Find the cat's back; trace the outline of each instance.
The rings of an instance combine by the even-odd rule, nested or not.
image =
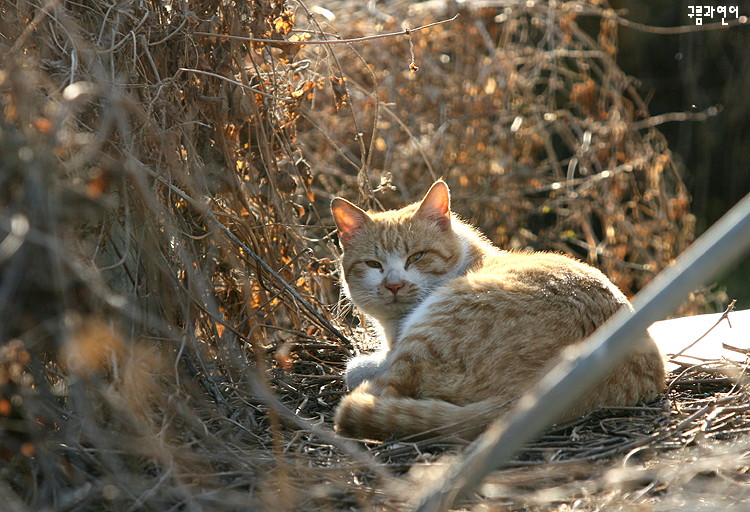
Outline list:
[[[583,299],[587,296],[592,296],[598,300],[613,301],[620,305],[628,303],[627,299],[617,287],[599,270],[581,261],[563,254],[548,252],[518,251],[494,251],[487,254],[465,277],[469,286],[481,283],[485,287],[501,289],[506,292],[525,294],[531,299],[546,298],[553,296],[569,296]],[[457,280],[455,284],[460,288],[462,284]]]
[[[515,396],[531,384],[565,347],[580,342],[622,307],[629,307],[627,299],[600,271],[580,261],[556,253],[512,252],[497,251],[488,254],[464,275],[450,280],[436,290],[405,319],[400,342],[391,357],[407,360],[421,354],[429,354],[428,360],[440,367],[439,371],[424,371],[421,375],[430,396],[461,404],[501,396]]]
[[[497,350],[499,342],[504,353],[510,344],[516,351],[523,342],[536,341],[532,345],[522,349],[548,350],[540,345],[564,346],[586,337],[621,307],[630,307],[626,297],[597,269],[571,257],[555,253],[498,251],[487,252],[466,274],[450,280],[436,289],[404,319],[401,331],[402,338],[433,339],[446,350],[454,345],[453,355],[458,350],[487,354],[486,350]]]

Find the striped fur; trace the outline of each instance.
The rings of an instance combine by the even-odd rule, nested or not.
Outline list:
[[[450,212],[450,198],[447,184],[437,181],[422,201],[392,212],[367,213],[339,197],[331,203],[343,251],[341,264],[345,291],[354,303],[383,328],[387,353],[384,357],[361,356],[350,363],[346,382],[354,390],[341,401],[335,415],[335,427],[346,436],[381,439],[397,434],[421,437],[450,433],[471,439],[490,421],[508,410],[510,405],[536,382],[567,347],[581,341],[619,309],[630,305],[621,292],[597,269],[566,256],[550,253],[501,251]],[[641,400],[651,400],[661,391],[664,381],[663,361],[653,341],[646,337],[633,353],[559,420],[573,418],[601,406],[631,405]]]

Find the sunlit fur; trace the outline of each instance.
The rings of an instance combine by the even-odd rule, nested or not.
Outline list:
[[[421,202],[385,213],[366,213],[342,198],[333,199],[332,208],[344,252],[341,262],[345,291],[357,307],[382,325],[386,344],[379,354],[355,357],[347,367],[347,384],[354,390],[341,401],[335,415],[336,429],[351,437],[383,439],[393,434],[423,436],[450,433],[469,438],[476,436],[489,421],[507,412],[512,402],[536,383],[565,347],[583,340],[618,309],[630,306],[626,298],[599,270],[569,257],[554,253],[502,251],[450,212],[448,186],[438,180]],[[558,420],[568,420],[602,406],[621,406],[654,399],[664,385],[664,370],[661,356],[651,338],[644,338],[634,351]]]

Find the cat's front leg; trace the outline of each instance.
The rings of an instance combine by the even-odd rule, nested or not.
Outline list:
[[[395,397],[416,398],[422,395],[422,375],[427,362],[416,354],[399,350],[394,350],[389,352],[387,363],[382,368],[383,372],[367,382],[367,392],[382,397]]]
[[[351,390],[356,388],[365,381],[370,381],[381,375],[389,368],[386,359],[388,352],[387,350],[379,350],[373,353],[361,355],[353,358],[347,362],[345,373],[345,380],[347,387]]]

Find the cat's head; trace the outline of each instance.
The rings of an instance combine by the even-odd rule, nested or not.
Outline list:
[[[407,313],[435,287],[456,274],[466,258],[466,247],[454,230],[454,224],[461,222],[451,216],[449,188],[443,181],[437,181],[421,201],[398,210],[379,213],[368,213],[343,198],[334,198],[331,207],[343,251],[342,266],[345,289],[355,304],[366,313],[380,320],[398,319]]]

